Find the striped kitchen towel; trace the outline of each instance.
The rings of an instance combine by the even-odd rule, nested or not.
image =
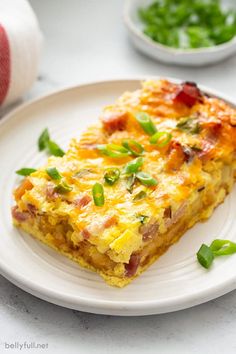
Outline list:
[[[37,77],[40,52],[42,41],[42,37],[35,14],[29,4],[26,0],[0,0],[0,106],[6,105],[15,101],[27,92]]]

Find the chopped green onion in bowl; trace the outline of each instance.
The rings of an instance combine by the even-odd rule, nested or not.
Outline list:
[[[186,0],[157,0],[149,5],[138,10],[138,15],[144,26],[143,32],[154,41],[166,46],[179,49],[184,49],[205,48],[215,46],[229,41],[235,37],[236,33],[236,11],[233,9],[224,10],[219,0],[194,0],[190,1]]]

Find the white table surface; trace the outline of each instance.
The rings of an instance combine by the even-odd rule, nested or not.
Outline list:
[[[177,353],[186,354],[193,353],[209,354],[227,352],[227,354],[236,353],[236,290],[220,298],[197,307],[169,314],[131,318],[94,315],[70,310],[42,301],[19,289],[0,276],[0,353],[75,353],[79,354],[134,353]],[[39,79],[26,97],[25,101],[62,87],[88,81],[137,75],[154,75],[167,76],[196,81],[219,90],[236,99],[236,57],[214,66],[196,69],[167,66],[156,62],[135,51],[128,41],[127,34],[122,21],[122,0],[30,0],[38,16],[45,39],[43,55]],[[6,344],[14,344],[15,342],[24,343],[47,344],[48,349],[7,349]]]

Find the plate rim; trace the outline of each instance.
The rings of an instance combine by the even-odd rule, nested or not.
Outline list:
[[[224,282],[213,285],[210,290],[206,288],[199,293],[188,294],[186,300],[186,294],[162,300],[134,301],[133,303],[125,301],[116,301],[97,299],[86,298],[82,297],[58,293],[29,279],[22,274],[18,273],[3,263],[0,258],[0,274],[18,287],[31,294],[39,298],[63,307],[92,313],[108,315],[129,316],[136,316],[166,313],[180,310],[192,307],[206,302],[228,293],[236,288],[236,274],[231,276]],[[66,85],[66,86],[32,99],[20,105],[9,112],[0,119],[0,129],[23,110],[27,108],[54,96],[88,86],[122,83],[136,81],[138,85],[141,81],[153,79],[153,80],[164,79],[178,83],[184,80],[170,77],[164,77],[149,75],[140,75],[121,78],[112,78],[105,80],[88,81],[75,85]],[[212,89],[204,85],[198,84],[199,88],[206,93],[224,100],[229,104],[236,108],[236,103],[234,103],[234,99],[225,94],[220,93],[218,90]]]

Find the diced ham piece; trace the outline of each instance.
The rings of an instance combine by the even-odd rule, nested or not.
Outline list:
[[[36,214],[37,209],[35,205],[28,203],[27,206],[28,212],[29,212],[31,216],[35,216]]]
[[[167,229],[178,221],[184,214],[186,210],[187,204],[186,202],[183,202],[180,206],[173,214],[173,215],[165,220],[165,225]]]
[[[46,200],[47,198],[50,202],[50,200],[54,200],[58,197],[58,193],[56,192],[55,192],[54,188],[56,188],[52,185],[48,185],[46,188]]]
[[[206,162],[210,160],[214,157],[214,152],[215,142],[211,141],[204,140],[203,142],[202,140],[202,150],[198,153],[198,157],[204,162]]]
[[[29,220],[30,214],[27,212],[23,212],[19,211],[19,210],[17,206],[14,206],[11,211],[12,213],[12,217],[19,222],[23,222],[27,220],[28,218]]]
[[[173,140],[170,145],[169,154],[168,160],[166,164],[166,169],[170,171],[174,171],[179,169],[186,160],[186,156],[183,150],[182,145],[178,142],[174,140]]]
[[[114,214],[113,216],[108,216],[105,221],[103,225],[104,225],[104,228],[108,228],[113,226],[117,224],[118,222],[117,218]]]
[[[170,205],[169,207],[165,208],[164,214],[164,218],[166,219],[171,218],[172,214],[172,209]]]
[[[215,142],[217,141],[219,136],[221,132],[222,127],[222,123],[221,120],[216,120],[218,121],[207,121],[202,123],[202,127],[206,129],[208,134],[207,137],[208,140],[212,142],[214,141]]]
[[[219,119],[219,121],[209,122],[208,126],[209,126],[210,131],[211,129],[212,134],[216,136],[219,135],[220,132],[222,127],[222,123]]]
[[[187,146],[182,146],[183,151],[185,156],[185,161],[189,163],[190,162],[192,161],[196,154],[194,150]]]
[[[89,195],[85,194],[81,196],[76,199],[73,203],[77,208],[81,209],[87,205],[89,204],[92,199]]]
[[[87,228],[84,228],[81,232],[83,238],[87,240],[88,239],[89,239],[91,235]]]
[[[191,107],[202,100],[202,93],[194,82],[186,82],[182,83],[179,89],[174,98],[174,102],[178,102],[184,104],[189,107]]]
[[[136,272],[140,262],[142,256],[133,254],[134,255],[131,255],[130,259],[128,264],[125,264],[125,276],[130,277],[134,276]]]
[[[214,157],[215,149],[216,146],[219,140],[222,129],[222,123],[219,119],[218,121],[214,121],[204,122],[206,123],[202,125],[207,131],[206,138],[202,141],[201,145],[202,151],[198,152],[198,156],[203,162],[207,162],[208,161]]]
[[[128,114],[125,112],[118,112],[106,111],[108,112],[104,112],[101,118],[102,123],[105,130],[106,131],[110,134],[114,133],[116,131],[122,131],[126,129],[127,122],[128,118]]]
[[[235,114],[231,116],[229,121],[232,127],[236,127],[236,114]]]
[[[142,235],[143,242],[144,241],[152,240],[157,234],[159,227],[159,225],[155,218],[151,218],[149,222],[143,224],[139,227],[139,231]]]

